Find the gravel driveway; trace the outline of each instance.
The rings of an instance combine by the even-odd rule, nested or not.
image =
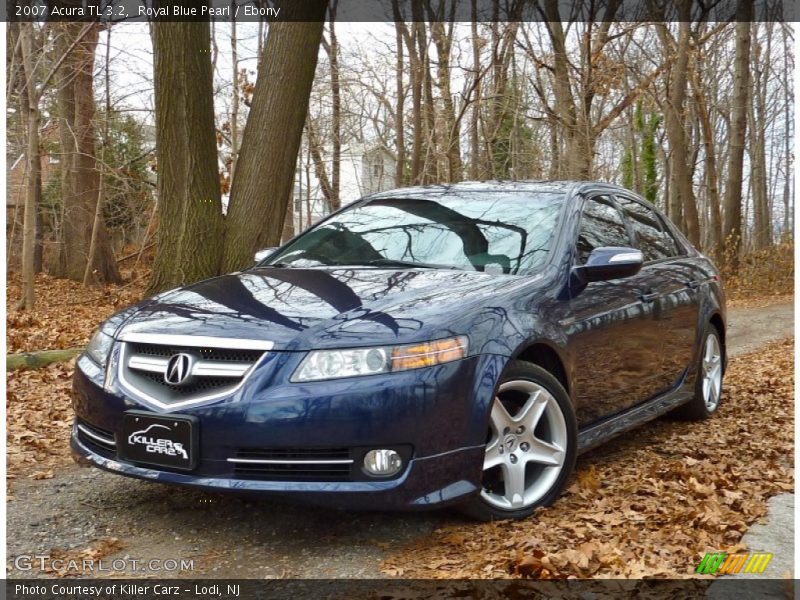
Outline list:
[[[464,520],[450,511],[422,513],[350,513],[274,500],[252,499],[206,493],[133,480],[71,465],[45,480],[16,479],[7,508],[7,557],[37,554],[82,558],[131,558],[143,563],[152,559],[192,559],[194,569],[168,573],[137,571],[135,576],[226,577],[262,578],[267,577],[380,577],[379,563],[389,548],[428,534],[440,525]],[[730,309],[728,347],[731,356],[754,350],[764,343],[788,337],[793,333],[793,306],[775,305],[769,307]],[[22,572],[14,567],[13,561],[9,563],[9,577],[49,576],[53,573]]]

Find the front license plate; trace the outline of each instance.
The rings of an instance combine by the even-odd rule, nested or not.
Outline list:
[[[172,415],[163,416],[145,412],[129,411],[123,416],[122,438],[118,446],[118,454],[121,459],[133,462],[162,466],[178,470],[192,470],[197,466],[199,429],[196,417]]]

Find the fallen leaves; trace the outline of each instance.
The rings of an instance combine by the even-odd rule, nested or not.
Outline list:
[[[722,260],[721,271],[726,291],[728,308],[765,306],[778,301],[793,303],[794,275],[794,242],[786,239],[777,244],[761,250],[752,250],[741,256],[735,273],[731,273]]]
[[[70,456],[68,445],[73,416],[70,395],[74,360],[67,363],[57,363],[35,370],[20,370],[7,373],[7,470],[9,478],[26,477],[34,479],[45,479],[53,476],[53,469],[67,462]]]
[[[562,497],[552,507],[542,508],[526,521],[480,524],[456,520],[388,557],[381,566],[385,575],[413,578],[485,578],[508,577],[554,578],[584,577],[623,578],[661,577],[678,578],[694,576],[695,567],[706,551],[740,551],[740,539],[749,526],[766,512],[766,500],[775,493],[794,490],[793,471],[794,389],[793,340],[769,344],[758,351],[730,361],[720,413],[707,422],[694,423],[660,420],[644,426],[579,458],[576,474]]]
[[[40,350],[63,349],[85,345],[100,322],[105,318],[142,298],[146,279],[142,278],[132,283],[120,285],[107,285],[100,287],[85,287],[79,282],[39,274],[36,278],[36,303],[33,310],[19,311],[15,307],[21,293],[21,281],[18,274],[9,272],[7,282],[7,354]]]
[[[110,537],[92,540],[86,547],[66,550],[61,548],[53,549],[47,554],[51,560],[47,564],[42,572],[59,577],[77,577],[85,574],[83,569],[86,564],[95,564],[99,561],[118,552],[124,548],[124,544],[116,537]]]
[[[74,359],[68,362],[56,363],[38,369],[7,372],[7,469],[9,478],[26,477],[33,479],[45,479],[53,476],[53,469],[69,461],[69,437],[73,419],[70,396]],[[66,348],[85,345],[100,322],[115,312],[141,299],[146,278],[121,286],[84,287],[80,283],[39,274],[36,280],[37,301],[33,311],[19,311],[14,308],[20,293],[20,277],[13,273],[8,276],[7,311],[7,353]]]
[[[590,467],[577,473],[578,484],[581,488],[594,491],[599,490],[602,484],[598,475],[597,470],[594,465],[590,465]]]
[[[386,575],[411,578],[584,577],[690,577],[705,551],[737,551],[743,532],[766,511],[767,497],[794,488],[793,469],[794,373],[792,340],[769,345],[731,362],[720,413],[704,424],[657,420],[580,458],[574,480],[553,507],[540,509],[527,521],[480,524],[457,520],[388,557],[381,568]],[[68,445],[72,416],[70,395],[73,361],[37,369],[7,373],[7,457],[9,478],[47,479],[70,460]],[[84,288],[76,283],[39,276],[37,309],[26,313],[8,311],[8,352],[84,345],[100,320],[140,297],[141,291],[131,288]],[[18,281],[9,281],[9,302],[18,295]]]

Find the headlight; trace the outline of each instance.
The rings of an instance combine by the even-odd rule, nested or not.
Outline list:
[[[88,356],[101,367],[105,367],[107,359],[113,344],[113,338],[103,331],[104,327],[102,327],[95,332],[85,351]]]
[[[467,353],[468,341],[466,335],[458,337],[412,345],[333,350],[322,350],[310,352],[299,366],[291,378],[292,382],[301,382],[323,380],[401,371],[437,365],[463,358]]]

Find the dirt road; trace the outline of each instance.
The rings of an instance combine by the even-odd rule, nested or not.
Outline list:
[[[174,572],[128,571],[135,576],[224,577],[381,577],[380,562],[388,552],[445,524],[463,522],[461,517],[449,511],[410,514],[394,513],[349,513],[271,500],[249,500],[170,487],[123,478],[93,469],[84,469],[73,465],[58,471],[52,479],[15,481],[8,505],[7,528],[8,573],[12,577],[53,576],[36,571],[23,571],[15,567],[13,556],[41,554],[71,558],[126,558],[138,560],[138,568],[151,559],[193,559],[193,569]],[[761,344],[793,335],[793,309],[790,304],[729,311],[729,356],[735,356],[758,348]]]
[[[770,341],[781,339],[793,335],[794,325],[794,317],[793,304],[778,304],[770,306],[754,308],[734,308],[728,310],[727,337],[728,355],[732,357],[749,352]]]

